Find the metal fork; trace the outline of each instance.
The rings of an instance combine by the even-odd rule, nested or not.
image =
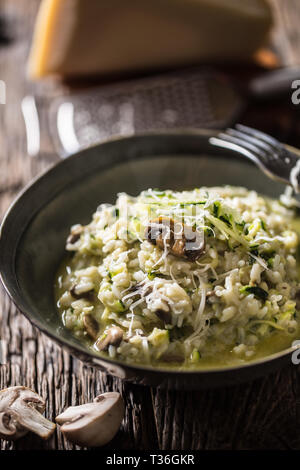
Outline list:
[[[210,138],[210,143],[216,146],[232,150],[247,157],[252,161],[269,177],[273,179],[278,180],[286,184],[291,185],[296,192],[300,192],[300,152],[279,142],[278,140],[258,130],[240,124],[236,124],[235,128],[229,128],[219,134],[215,137]]]

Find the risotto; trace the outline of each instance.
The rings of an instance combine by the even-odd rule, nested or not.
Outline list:
[[[90,348],[112,358],[132,363],[189,368],[243,363],[290,346],[299,329],[300,293],[297,266],[298,235],[294,228],[295,215],[292,209],[286,207],[279,201],[269,199],[245,188],[225,186],[221,187],[201,188],[179,192],[148,189],[135,198],[123,193],[119,194],[115,205],[102,204],[95,213],[90,224],[73,226],[66,243],[69,254],[57,275],[56,288],[57,305],[65,326]]]

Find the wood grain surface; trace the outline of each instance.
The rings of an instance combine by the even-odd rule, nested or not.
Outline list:
[[[3,348],[2,364],[0,368],[0,389],[15,385],[30,386],[47,399],[46,417],[52,419],[68,406],[91,401],[100,392],[116,390],[122,393],[126,407],[126,417],[118,434],[108,447],[113,449],[300,449],[300,369],[292,365],[277,373],[254,382],[226,389],[188,393],[158,390],[126,384],[86,366],[66,353],[34,328],[16,309],[0,287],[0,336]],[[5,81],[7,88],[7,104],[0,106],[0,215],[2,216],[17,193],[27,182],[58,159],[52,147],[48,132],[48,99],[66,91],[62,85],[52,81],[36,85],[27,81],[23,72],[32,32],[32,28],[39,0],[0,0],[0,16],[9,27],[0,32],[0,79]],[[276,10],[278,25],[274,38],[274,43],[286,64],[294,64],[300,61],[300,4],[298,0],[272,0]],[[38,157],[29,157],[26,152],[26,135],[21,110],[22,98],[28,95],[40,96],[41,140],[41,151]],[[50,440],[44,442],[31,434],[14,443],[1,440],[0,449],[71,449],[76,448],[64,439],[58,429]],[[43,97],[47,98],[43,107]]]

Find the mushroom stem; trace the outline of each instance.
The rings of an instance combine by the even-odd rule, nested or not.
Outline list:
[[[28,430],[40,436],[41,438],[46,439],[50,437],[53,432],[55,428],[55,424],[47,419],[30,403],[24,408],[17,402],[12,405],[11,409],[15,411],[18,415],[19,424]]]

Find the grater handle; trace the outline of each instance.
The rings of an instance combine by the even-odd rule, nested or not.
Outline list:
[[[280,68],[270,72],[267,72],[251,80],[248,86],[248,91],[250,98],[260,100],[267,100],[281,97],[284,95],[292,94],[293,90],[292,86],[293,82],[295,86],[300,86],[300,66],[295,66],[289,67]],[[298,81],[298,84],[294,82]]]

